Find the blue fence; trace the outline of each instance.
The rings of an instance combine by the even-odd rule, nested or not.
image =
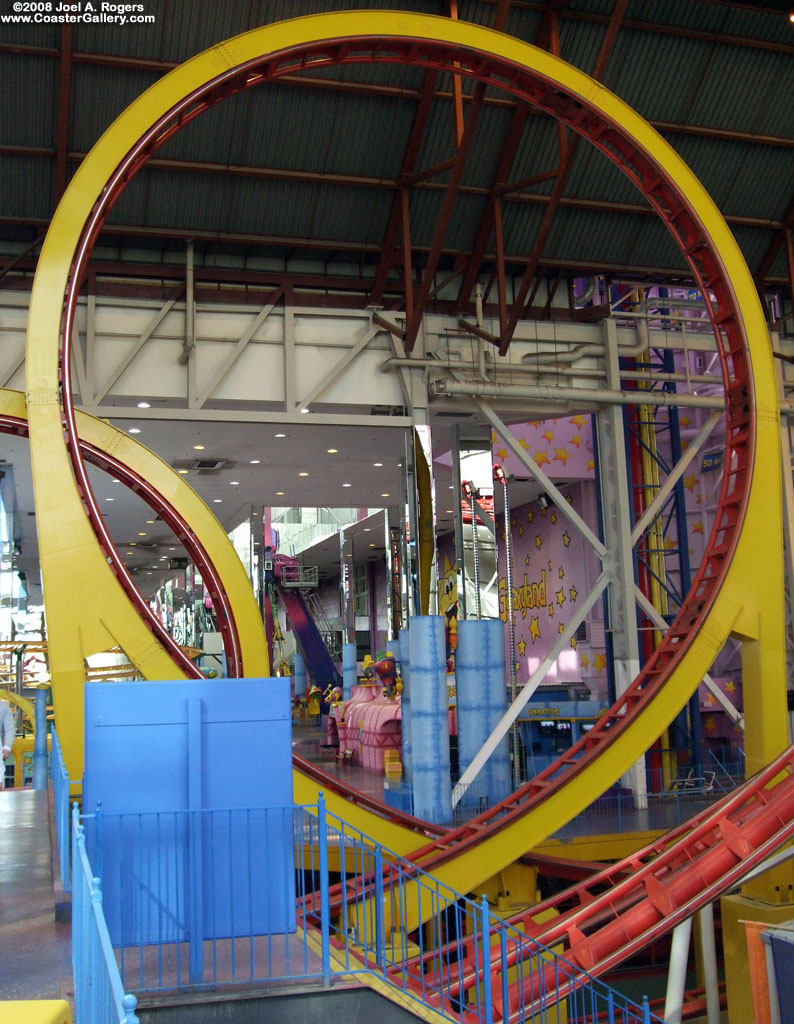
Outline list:
[[[60,871],[64,892],[69,893],[71,888],[70,845],[69,812],[70,782],[55,729],[53,728],[51,735],[50,775],[52,784],[54,812]]]
[[[138,1018],[134,1012],[137,1004],[136,996],[124,992],[103,911],[100,879],[94,877],[85,850],[85,835],[76,807],[73,813],[73,841],[72,856],[74,869],[72,907],[72,955],[75,990],[76,1020],[93,1024],[138,1024]]]
[[[564,1019],[581,1022],[599,1018],[609,1024],[651,1024],[647,1001],[640,1007],[502,922],[486,904],[466,899],[327,812],[322,799],[316,808],[263,809],[249,814],[282,815],[276,824],[290,831],[294,846],[298,914],[294,931],[269,932],[246,901],[256,892],[257,880],[249,877],[246,842],[239,825],[235,828],[234,863],[227,886],[206,892],[189,851],[189,828],[215,837],[202,855],[210,858],[227,811],[170,812],[159,815],[96,815],[83,818],[94,833],[94,862],[102,865],[105,913],[112,926],[103,933],[102,955],[106,958],[112,935],[121,977],[113,991],[117,1006],[122,987],[142,993],[313,978],[328,986],[333,975],[373,974],[451,1020],[494,1024],[508,1006],[511,1022]],[[131,840],[129,850],[106,860],[106,837],[113,833]],[[202,932],[190,929],[196,917],[189,904],[197,898],[201,901]],[[75,959],[77,991],[82,987],[83,961]],[[172,837],[164,842],[151,842],[157,817],[161,836]],[[135,835],[148,836],[143,852],[132,839]],[[94,887],[94,906],[101,909]],[[92,882],[86,860],[85,878]],[[566,1009],[556,1010],[562,997]]]

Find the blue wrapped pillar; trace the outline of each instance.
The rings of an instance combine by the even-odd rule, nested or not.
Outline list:
[[[402,684],[401,707],[401,757],[404,782],[411,784],[412,778],[411,737],[410,722],[410,638],[409,629],[400,629],[399,645],[400,655],[399,659]]]
[[[305,696],[307,691],[307,673],[304,661],[302,656],[297,649],[294,654],[294,662],[293,673],[295,686],[294,687],[295,696],[300,697]]]
[[[445,618],[441,616],[413,616],[410,622],[410,724],[414,814],[425,821],[438,824],[450,822],[452,818],[448,716],[448,698],[446,674]]]
[[[357,651],[356,644],[347,642],[342,644],[343,668],[343,697],[345,701],[351,698],[353,689],[357,682]]]
[[[470,619],[459,622],[455,665],[456,677],[459,770],[461,777],[507,710],[507,691],[504,626],[500,619]],[[510,794],[511,787],[511,772],[508,735],[506,735],[461,800],[462,805],[478,807],[483,797],[491,806]]]
[[[35,726],[33,766],[33,789],[46,789],[48,774],[46,701],[47,697],[46,690],[42,687],[37,690],[35,704]]]

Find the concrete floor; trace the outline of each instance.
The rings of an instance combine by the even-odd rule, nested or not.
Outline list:
[[[3,789],[0,793],[0,1000],[14,1000],[70,998],[72,989],[71,946],[71,922],[55,920],[55,898],[47,791]]]

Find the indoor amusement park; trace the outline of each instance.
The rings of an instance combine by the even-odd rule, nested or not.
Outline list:
[[[14,1024],[247,1024],[292,1022],[526,1024],[794,1024],[794,483],[791,446],[794,421],[794,8],[784,0],[387,0],[143,0],[133,3],[0,1],[0,744],[0,1023]]]

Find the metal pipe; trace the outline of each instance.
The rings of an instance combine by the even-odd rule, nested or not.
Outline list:
[[[489,382],[466,382],[452,381],[445,378],[434,378],[428,381],[428,390],[431,395],[442,396],[464,395],[472,397],[493,398],[544,399],[552,401],[566,400],[592,403],[599,405],[617,404],[636,405],[640,399],[646,405],[725,409],[724,399],[710,396],[686,395],[651,391],[639,396],[636,390],[632,391],[563,387],[536,384],[518,385],[496,384]]]
[[[692,920],[691,916],[680,923],[673,930],[668,978],[663,1018],[666,1024],[681,1024],[682,1017],[683,999],[685,988]]]
[[[186,288],[185,311],[185,338],[183,344],[182,351],[179,356],[179,364],[184,365],[189,361],[191,353],[195,346],[195,318],[194,285],[195,280],[194,267],[194,249],[193,240],[188,240],[186,248]]]
[[[699,911],[701,938],[701,945],[707,1012],[707,1024],[720,1024],[721,1016],[714,925],[713,904],[709,903]]]
[[[511,705],[515,703],[518,694],[516,664],[516,650],[513,593],[511,526],[508,480],[500,466],[497,478],[501,480],[503,488],[504,512],[506,609],[508,630],[508,653],[510,660],[509,670]],[[520,764],[517,722],[513,722],[511,729],[511,741],[513,785],[516,790],[520,787]]]

